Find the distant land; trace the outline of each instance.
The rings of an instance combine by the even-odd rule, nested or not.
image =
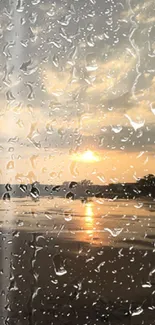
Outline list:
[[[84,201],[88,199],[93,197],[97,198],[122,199],[134,199],[143,197],[150,198],[155,198],[155,175],[150,174],[138,179],[135,183],[112,183],[108,185],[96,185],[88,180],[84,180],[80,182],[71,181],[67,183],[67,181],[60,185],[44,185],[37,182],[30,184],[16,184],[12,185],[8,184],[0,184],[0,194],[1,198],[5,200],[9,200],[14,197],[19,198],[30,197],[35,200],[37,200],[41,197],[60,197],[74,200],[75,199],[79,199]]]

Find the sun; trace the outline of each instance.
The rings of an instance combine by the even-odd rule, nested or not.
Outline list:
[[[98,162],[100,159],[100,157],[94,152],[90,150],[87,150],[82,153],[76,154],[73,155],[73,160],[77,161],[90,163],[94,162]]]

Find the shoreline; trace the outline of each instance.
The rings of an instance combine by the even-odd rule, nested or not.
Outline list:
[[[11,265],[17,266],[12,269],[12,273],[13,279],[10,284],[10,288],[9,309],[8,314],[13,325],[13,319],[20,320],[20,324],[25,324],[24,319],[30,318],[33,324],[72,324],[76,320],[76,324],[82,325],[86,323],[91,324],[101,324],[105,322],[108,324],[132,324],[141,325],[145,317],[148,325],[154,314],[153,305],[155,305],[155,277],[153,272],[152,279],[149,275],[155,267],[155,262],[153,250],[140,250],[129,247],[128,248],[106,247],[95,247],[81,242],[63,242],[60,238],[54,239],[50,237],[39,234],[32,234],[22,231],[17,236],[12,238],[12,248],[8,245],[11,249]]]

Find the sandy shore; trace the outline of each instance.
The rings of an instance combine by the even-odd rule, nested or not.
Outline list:
[[[68,242],[42,234],[31,234],[24,232],[19,232],[14,234],[12,243],[5,242],[4,237],[6,238],[6,234],[2,233],[2,240],[6,244],[1,246],[1,260],[4,260],[4,251],[7,256],[7,250],[10,250],[11,268],[10,267],[9,294],[5,306],[5,313],[4,313],[2,301],[7,292],[6,288],[3,288],[3,296],[1,293],[1,319],[0,324],[15,325],[34,325],[48,324],[46,325],[97,324],[127,324],[136,325],[145,324],[150,325],[155,323],[155,275],[152,271],[155,267],[155,253],[151,250],[139,250],[132,248],[94,247],[90,244],[79,242]],[[6,270],[0,274],[1,288],[4,286],[4,281]]]

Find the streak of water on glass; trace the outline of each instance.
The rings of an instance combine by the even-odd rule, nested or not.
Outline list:
[[[22,61],[21,52],[21,47],[22,33],[21,20],[23,16],[23,1],[18,1],[18,3],[14,0],[10,1],[10,5],[8,9],[10,10],[10,18],[14,28],[9,28],[5,35],[6,46],[3,52],[7,59],[5,68],[6,72],[4,76],[3,82],[6,87],[6,95],[8,103],[8,108],[9,112],[6,125],[6,129],[11,131],[10,135],[16,136],[16,126],[14,120],[14,116],[13,109],[20,104],[20,75],[19,66]],[[13,233],[11,228],[9,225],[8,229],[4,229],[2,233],[2,265],[3,271],[2,286],[1,290],[5,293],[2,298],[2,307],[1,305],[2,320],[7,322],[8,313],[10,304],[11,294],[11,290],[19,290],[15,286],[15,281],[12,269],[12,262],[13,240]],[[7,212],[6,214],[5,211],[3,217],[9,224],[14,218],[13,212],[10,205],[10,195],[7,191],[3,197],[2,205]],[[8,162],[6,169],[13,169],[13,173],[15,173],[14,162],[12,159],[13,156],[11,152],[11,161]],[[7,178],[7,172],[6,174],[6,180]],[[10,188],[7,188],[9,192]]]

